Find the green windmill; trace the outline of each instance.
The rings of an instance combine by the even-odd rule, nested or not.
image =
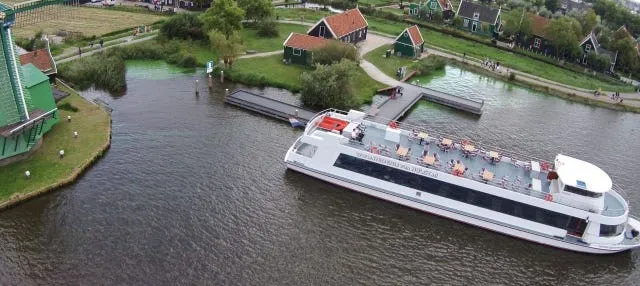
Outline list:
[[[30,64],[22,66],[19,60],[15,43],[11,30],[13,26],[27,25],[57,17],[65,16],[55,10],[63,6],[77,6],[77,0],[36,0],[17,4],[12,7],[0,2],[0,158],[0,166],[4,159],[28,152],[40,142],[41,137],[59,121],[57,109],[48,79],[42,72]]]

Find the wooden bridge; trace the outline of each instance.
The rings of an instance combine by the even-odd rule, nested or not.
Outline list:
[[[387,124],[391,121],[395,121],[403,117],[421,98],[434,102],[474,114],[481,115],[484,102],[453,95],[427,88],[421,86],[405,83],[401,83],[397,86],[402,88],[402,94],[396,94],[394,98],[386,101],[379,106],[372,109],[368,114],[371,120],[381,123]],[[393,88],[387,88],[378,92],[393,91]]]

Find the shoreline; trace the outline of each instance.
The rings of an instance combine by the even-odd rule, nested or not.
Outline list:
[[[112,129],[112,122],[111,115],[101,107],[98,107],[100,111],[105,113],[108,118],[108,123],[104,134],[106,139],[101,145],[86,158],[80,162],[79,166],[74,167],[71,172],[66,174],[61,178],[57,178],[54,182],[30,192],[22,193],[18,191],[14,192],[8,199],[0,201],[0,211],[5,210],[23,203],[40,196],[54,191],[62,187],[75,183],[78,178],[82,175],[100,159],[103,157],[110,147],[111,143]],[[26,162],[31,159],[33,159],[32,155],[43,149],[41,148],[21,161]],[[71,89],[71,92],[75,93],[82,100],[92,105],[92,103],[79,95],[75,90]],[[47,144],[48,139],[50,134],[46,134],[42,144]],[[66,122],[61,122],[57,124],[66,124]],[[8,168],[13,164],[9,164]],[[55,134],[59,136],[62,134]]]
[[[449,58],[451,64],[466,69],[470,71],[497,79],[545,94],[545,95],[558,97],[572,102],[581,103],[586,105],[604,108],[612,110],[637,113],[640,113],[640,107],[638,107],[626,104],[620,104],[594,99],[574,93],[568,93],[546,85],[533,83],[529,80],[523,79],[523,76],[516,75],[514,80],[509,79],[509,75],[506,73],[498,73],[490,71],[484,68],[478,67],[467,62],[463,62]],[[606,98],[606,95],[600,96]],[[632,101],[632,99],[627,99]]]

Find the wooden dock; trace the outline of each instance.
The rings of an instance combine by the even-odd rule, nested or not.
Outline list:
[[[291,104],[273,99],[238,88],[225,97],[225,102],[233,105],[260,113],[264,115],[289,122],[289,118],[293,117],[306,124],[316,113]]]
[[[478,115],[482,115],[482,109],[484,102],[461,97],[445,93],[420,86],[406,83],[401,83],[399,86],[403,88],[402,95],[386,101],[375,109],[375,117],[371,116],[371,120],[384,124],[397,120],[404,116],[420,99],[424,99]]]

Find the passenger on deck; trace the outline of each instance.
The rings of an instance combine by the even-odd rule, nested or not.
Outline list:
[[[440,160],[439,159],[438,153],[434,153],[434,157],[436,162]]]

